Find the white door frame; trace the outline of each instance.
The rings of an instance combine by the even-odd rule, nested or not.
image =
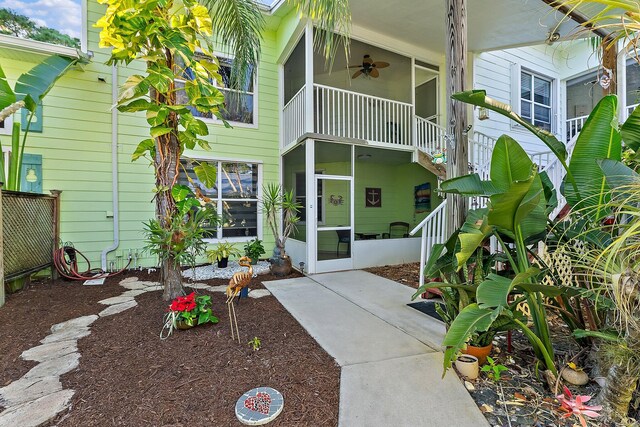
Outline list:
[[[316,206],[314,213],[314,224],[315,222],[314,232],[315,242],[313,246],[315,253],[316,265],[315,272],[318,273],[353,269],[354,231],[354,200],[353,193],[354,187],[353,176],[318,174],[314,174],[314,184],[315,190],[313,194],[317,194],[318,184],[318,180],[327,181],[345,181],[349,183],[349,225],[345,226],[319,226],[317,213],[321,206]],[[349,257],[327,260],[319,260],[317,256],[318,252],[318,242],[317,238],[318,232],[327,231],[337,231],[340,230],[349,230],[350,234]],[[323,189],[328,188],[324,184]]]

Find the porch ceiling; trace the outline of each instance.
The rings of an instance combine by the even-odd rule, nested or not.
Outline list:
[[[560,32],[561,36],[567,36],[578,26],[574,21],[566,19],[562,13],[556,11],[540,0],[468,0],[468,45],[470,51],[481,51],[543,43],[551,30]],[[354,25],[363,28],[436,52],[442,53],[445,45],[445,0],[412,0],[377,2],[373,7],[371,0],[350,0]]]

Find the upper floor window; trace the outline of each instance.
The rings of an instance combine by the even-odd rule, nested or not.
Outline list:
[[[11,2],[11,8],[4,7],[0,9],[0,34],[26,39],[75,48],[80,48],[80,41],[82,29],[82,9],[80,0],[67,0],[63,5],[58,2]]]
[[[527,71],[521,71],[520,80],[520,114],[523,119],[545,130],[551,132],[552,128],[552,81],[548,79]]]
[[[222,78],[220,82],[213,82],[220,90],[224,94],[225,100],[224,107],[220,109],[220,116],[224,119],[230,122],[249,124],[255,124],[255,119],[254,115],[255,105],[254,86],[255,74],[252,67],[248,69],[248,74],[244,80],[244,86],[240,89],[231,89],[231,75],[233,64],[233,59],[222,57],[217,57],[220,67],[218,71]],[[214,119],[212,113],[202,113],[192,107],[192,113],[197,117]],[[183,73],[184,79],[187,80],[194,79],[193,70],[186,68]],[[179,103],[187,103],[180,97],[186,97],[185,90],[178,90],[177,94]],[[184,81],[177,81],[176,85],[178,89],[184,88]],[[206,56],[200,54],[200,59],[206,59]]]

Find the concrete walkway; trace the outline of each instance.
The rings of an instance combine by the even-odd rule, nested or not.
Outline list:
[[[267,288],[335,360],[342,367],[341,380],[339,425],[343,427],[374,426],[476,427],[489,425],[456,375],[452,371],[442,379],[442,355],[439,344],[444,336],[443,324],[407,306],[413,290],[390,280],[362,271],[347,271],[263,283]]]

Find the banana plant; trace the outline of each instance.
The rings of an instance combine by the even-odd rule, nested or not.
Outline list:
[[[0,121],[4,120],[24,108],[28,111],[28,119],[24,134],[20,143],[20,123],[14,123],[12,128],[11,143],[11,159],[9,165],[4,165],[4,159],[0,155],[0,179],[4,180],[7,176],[6,189],[20,191],[22,159],[30,125],[35,115],[37,107],[55,84],[57,80],[76,64],[87,62],[87,58],[82,56],[78,58],[70,58],[57,55],[53,55],[20,76],[12,89],[2,68],[0,66]],[[0,154],[2,151],[2,145],[0,140]]]
[[[553,350],[542,296],[555,297],[573,290],[567,287],[543,285],[539,282],[546,272],[531,265],[527,246],[545,237],[547,228],[546,212],[553,208],[554,190],[548,187],[548,179],[537,171],[537,167],[518,143],[504,134],[497,140],[492,156],[489,181],[484,181],[476,174],[453,178],[442,183],[441,190],[447,193],[488,198],[487,208],[471,212],[466,222],[455,234],[457,241],[454,246],[451,240],[434,251],[435,258],[426,262],[430,269],[445,268],[452,265],[459,271],[491,235],[496,237],[513,271],[512,277],[491,273],[475,289],[476,302],[466,306],[451,323],[443,342],[446,347],[444,362],[445,372],[472,334],[485,332],[499,319],[507,318],[524,333],[532,345],[538,358],[548,369],[557,374]],[[533,328],[529,328],[515,306],[522,301],[526,301],[531,309]],[[441,255],[445,249],[455,251],[454,256]],[[513,251],[507,241],[515,247]],[[424,287],[433,287],[432,283]]]

